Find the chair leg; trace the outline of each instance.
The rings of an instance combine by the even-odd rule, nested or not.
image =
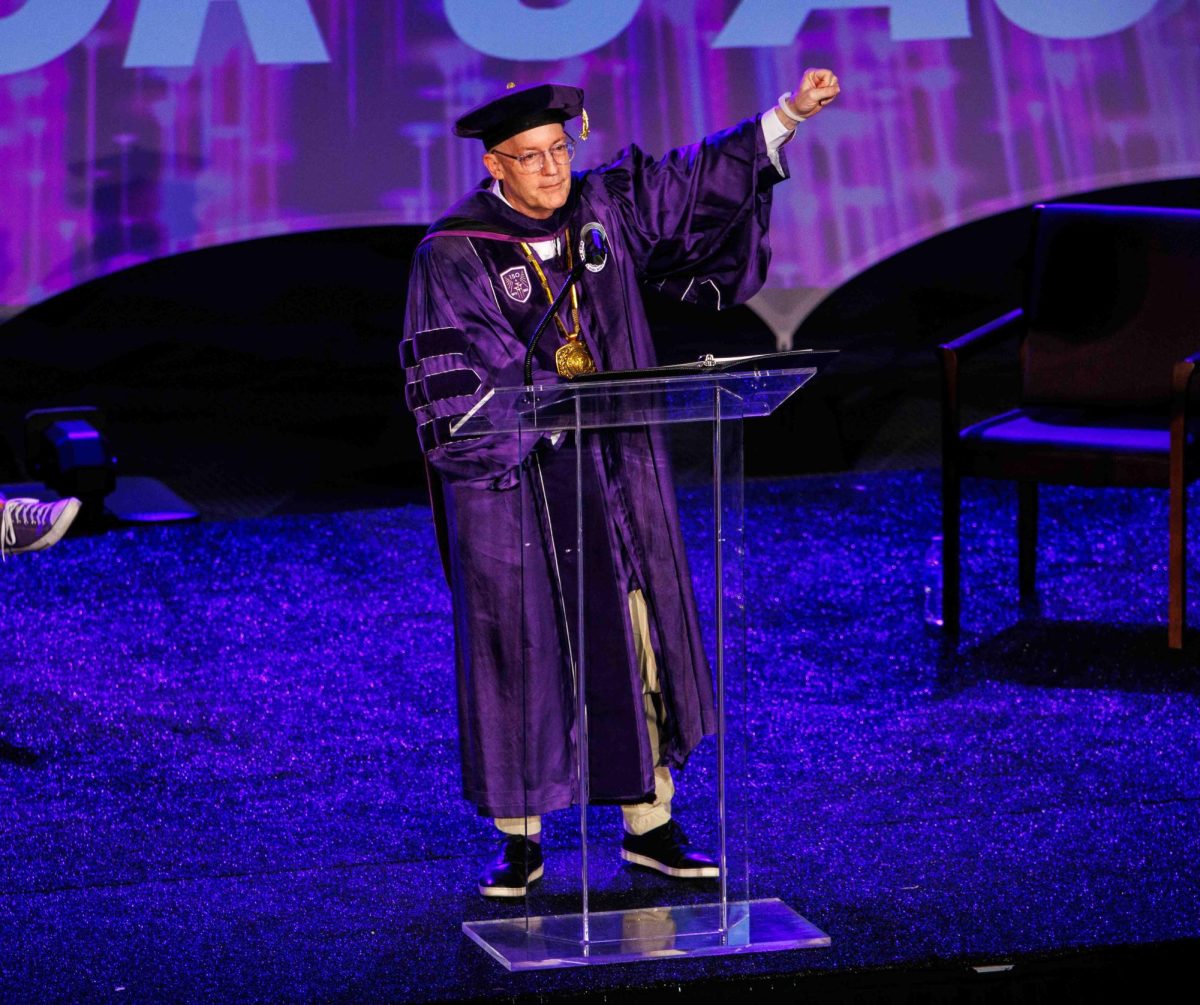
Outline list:
[[[1186,511],[1187,495],[1182,476],[1176,478],[1173,471],[1169,492],[1169,559],[1168,563],[1169,593],[1168,644],[1171,649],[1182,649],[1186,623]]]
[[[944,463],[942,483],[942,586],[943,628],[956,635],[960,629],[961,611],[960,532],[961,481],[953,465]]]
[[[1019,601],[1022,612],[1026,614],[1037,614],[1036,576],[1038,529],[1038,482],[1020,481],[1016,484],[1018,488],[1018,575]]]

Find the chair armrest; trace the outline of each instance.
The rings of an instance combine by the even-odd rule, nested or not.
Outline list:
[[[959,360],[985,348],[1010,338],[1023,318],[1023,310],[1015,309],[950,342],[940,345],[937,350],[941,362],[942,378],[942,437],[944,462],[950,457],[950,452],[956,448],[960,427]]]
[[[1183,450],[1189,399],[1192,393],[1192,384],[1200,358],[1200,351],[1177,362],[1174,366],[1172,376],[1171,415],[1171,433],[1172,453]],[[1178,462],[1183,463],[1181,453]]]
[[[965,355],[973,353],[1010,337],[1011,333],[1009,329],[1017,324],[1023,317],[1023,309],[1017,308],[953,340],[938,347],[940,353],[952,353],[956,355]]]
[[[1191,382],[1194,376],[1196,367],[1200,360],[1200,352],[1197,352],[1176,363],[1173,370],[1172,390],[1173,398],[1177,398],[1188,393]]]
[[[1200,359],[1200,352],[1191,355],[1176,363],[1173,369],[1170,424],[1170,477],[1170,485],[1181,486],[1186,482],[1187,469],[1186,462],[1186,442],[1188,418],[1188,404],[1192,389],[1191,385]]]

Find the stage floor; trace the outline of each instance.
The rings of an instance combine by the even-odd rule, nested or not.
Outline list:
[[[593,995],[621,1000],[700,985],[792,1000],[864,1000],[890,986],[892,1002],[961,980],[963,989],[1091,973],[1091,981],[1146,980],[1200,948],[1200,679],[1195,648],[1178,655],[1166,650],[1166,496],[1148,491],[1043,490],[1042,616],[1021,620],[1015,598],[1015,499],[1005,487],[971,482],[965,512],[965,633],[954,651],[922,622],[925,559],[938,521],[936,472],[839,475],[755,482],[748,486],[749,648],[760,696],[750,717],[761,767],[754,780],[754,894],[778,897],[833,937],[831,948],[509,974],[460,932],[460,922],[514,913],[477,895],[473,879],[493,840],[459,796],[449,605],[426,511],[418,507],[142,529],[66,541],[45,554],[10,557],[0,572],[0,836],[0,1002],[542,1000]],[[597,808],[598,856],[618,875],[616,815]],[[547,884],[569,884],[553,856],[571,857],[568,829],[550,819]],[[686,813],[688,774],[705,775],[703,751],[681,776],[680,811]],[[627,882],[649,888],[669,880],[631,871]]]

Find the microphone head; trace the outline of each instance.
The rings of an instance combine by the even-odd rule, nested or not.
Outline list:
[[[599,272],[604,268],[609,252],[609,247],[606,235],[601,225],[596,222],[590,222],[582,228],[579,251],[580,257],[590,272]]]

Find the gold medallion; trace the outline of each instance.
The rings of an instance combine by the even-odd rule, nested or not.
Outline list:
[[[554,315],[554,320],[564,339],[564,344],[555,351],[556,373],[567,379],[580,375],[596,372],[596,365],[589,351],[580,338],[581,330],[577,286],[572,285],[570,290],[572,330],[568,330],[561,317]],[[538,259],[534,254],[528,243],[521,242],[520,246],[527,261],[534,271],[549,302],[553,305],[555,300],[545,273]],[[572,270],[572,249],[569,229],[563,232],[567,273]]]
[[[589,374],[596,371],[595,364],[587,348],[576,336],[569,339],[555,351],[556,368],[559,375],[565,378],[570,379],[582,374]]]

